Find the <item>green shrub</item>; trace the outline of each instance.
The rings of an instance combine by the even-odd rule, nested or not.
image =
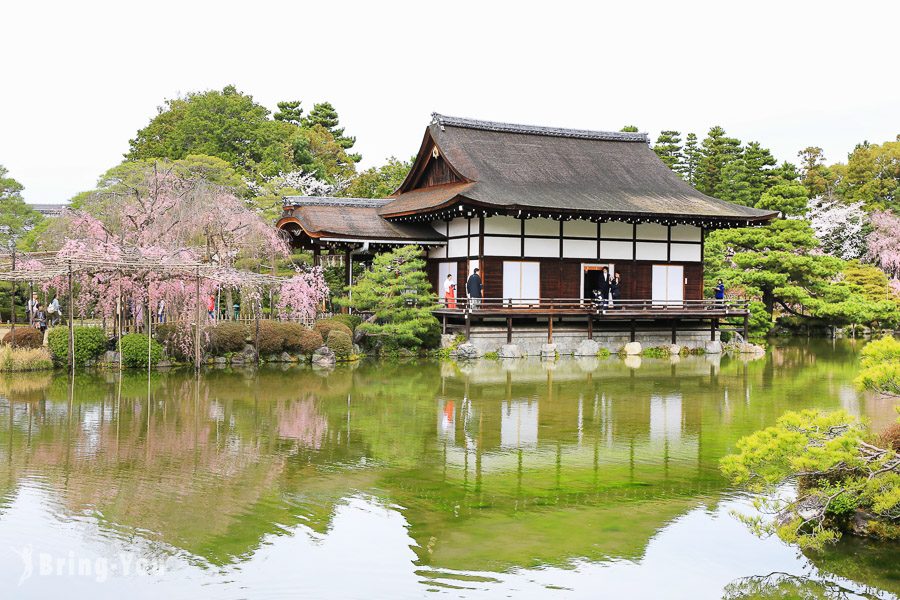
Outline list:
[[[73,327],[75,352],[74,361],[76,365],[84,365],[87,361],[96,359],[106,350],[107,342],[106,336],[102,329],[97,327]],[[54,361],[60,364],[68,364],[68,329],[64,327],[51,328],[48,334],[48,346]]]
[[[669,357],[670,353],[668,349],[663,347],[650,347],[643,350],[641,354],[645,357],[656,358],[665,358]]]
[[[495,351],[489,351],[484,354],[484,358],[488,360],[499,360],[499,352]]]
[[[22,326],[8,332],[3,338],[2,343],[19,348],[24,348],[35,349],[43,346],[43,332],[32,327]]]
[[[610,357],[612,354],[610,350],[606,348],[600,348],[597,353],[597,357],[602,359],[606,359]]]
[[[281,352],[285,349],[285,342],[286,334],[284,324],[270,320],[261,320],[259,323],[257,350],[260,355],[266,355],[277,354]],[[255,327],[251,323],[251,339],[256,339]]]
[[[283,336],[283,350],[290,352],[297,352],[301,351],[301,338],[308,329],[299,323],[291,322],[282,322],[281,325]]]
[[[731,332],[729,331],[721,331],[720,334],[720,341],[723,343],[727,343],[731,340],[733,336]]]
[[[361,317],[355,314],[347,314],[344,313],[340,314],[336,314],[329,319],[332,321],[341,323],[345,325],[353,332],[356,328],[362,321]]]
[[[49,352],[43,348],[22,348],[5,345],[0,347],[0,371],[11,371],[15,372],[44,370],[53,368],[53,363]]]
[[[342,331],[352,338],[353,333],[348,326],[334,318],[330,318],[317,321],[314,326],[315,330],[319,332],[323,339],[327,340],[330,332],[334,330]]]
[[[214,355],[220,356],[230,353],[241,351],[245,346],[249,331],[248,327],[243,323],[223,321],[207,329],[209,351]]]
[[[163,347],[155,340],[150,341],[147,335],[143,334],[127,334],[121,337],[121,344],[122,362],[124,366],[135,368],[148,366],[148,341],[149,343],[149,356],[151,360],[151,364],[156,364],[161,360],[163,353]]]
[[[167,323],[158,325],[154,329],[154,337],[162,345],[167,356],[179,361],[193,361],[195,331],[193,327],[176,324]]]
[[[351,337],[347,332],[338,329],[334,329],[328,333],[326,340],[326,346],[333,351],[336,357],[344,359],[349,358],[353,353],[353,345]]]
[[[299,326],[299,331],[294,332],[289,329],[289,334],[285,341],[285,350],[291,352],[300,352],[304,354],[311,354],[317,349],[323,346],[324,342],[320,333],[314,330],[296,324],[291,324]]]

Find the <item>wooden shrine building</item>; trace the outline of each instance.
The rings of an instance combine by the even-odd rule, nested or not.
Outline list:
[[[484,286],[484,300],[477,310],[496,308],[524,311],[544,307],[583,309],[592,293],[600,267],[621,275],[622,304],[641,301],[643,307],[688,306],[703,299],[703,250],[705,234],[713,229],[759,225],[778,217],[777,213],[738,205],[704,195],[679,178],[653,153],[645,133],[610,132],[528,126],[433,115],[411,170],[399,189],[388,199],[287,197],[278,227],[290,232],[294,245],[322,252],[364,256],[400,244],[417,244],[426,249],[429,276],[440,296],[445,276],[454,275],[460,300],[456,310],[472,311],[465,299],[465,278],[479,266]]]

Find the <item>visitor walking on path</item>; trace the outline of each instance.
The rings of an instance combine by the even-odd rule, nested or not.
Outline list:
[[[38,302],[33,306],[32,311],[33,311],[32,326],[43,334],[47,328],[47,316],[42,305]]]
[[[33,322],[33,317],[38,300],[37,294],[33,293],[31,298],[26,304],[26,318],[29,323]]]
[[[473,272],[469,277],[466,284],[466,290],[470,307],[474,310],[479,308],[483,293],[483,289],[481,277],[479,275],[479,269],[475,268]]]
[[[164,325],[166,316],[165,315],[165,302],[162,298],[158,300],[157,309],[157,322]]]
[[[59,324],[61,315],[60,305],[57,296],[54,297],[47,309],[48,314],[51,326],[55,326]]]
[[[215,312],[216,306],[215,298],[213,295],[209,295],[208,299],[208,303],[207,307],[209,320],[216,321],[216,316]]]
[[[453,280],[452,274],[448,274],[444,284],[444,295],[447,308],[456,309],[456,296],[455,292],[456,286]]]
[[[714,295],[717,305],[724,305],[725,295],[725,287],[722,279],[718,279],[717,284],[715,287],[715,291]]]

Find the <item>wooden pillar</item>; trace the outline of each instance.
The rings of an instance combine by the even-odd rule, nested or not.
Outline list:
[[[749,332],[749,313],[744,315],[743,322],[743,337],[746,342],[748,340]]]
[[[469,341],[470,335],[470,324],[471,318],[470,314],[466,313],[465,318],[465,336],[467,341]]]
[[[68,266],[68,277],[67,279],[68,289],[68,362],[70,373],[74,376],[74,367],[75,363],[74,356],[75,347],[74,340],[74,324],[73,313],[74,309],[73,286],[73,279],[71,259]]]
[[[588,339],[591,340],[593,339],[593,320],[592,315],[589,314],[587,317],[587,331]]]
[[[317,245],[313,249],[313,266],[320,266],[320,249]]]
[[[710,324],[710,339],[711,341],[715,341],[715,337],[716,331],[718,327],[718,319],[714,318],[712,318]]]
[[[672,325],[671,343],[676,345],[677,341],[677,331],[678,321],[674,319],[673,318]]]
[[[632,319],[630,322],[630,342],[634,342],[636,338],[636,325],[634,320]]]
[[[196,320],[195,329],[194,352],[194,361],[196,370],[200,370],[200,360],[201,354],[200,347],[201,325],[201,309],[200,284],[200,270],[198,266],[196,273],[195,289],[196,309]]]
[[[512,342],[512,317],[507,316],[506,320],[507,324],[507,344],[511,344]]]
[[[446,314],[442,316],[442,332],[443,334],[447,334],[447,316]]]
[[[11,312],[10,316],[11,330],[14,331],[16,326],[15,303],[15,295],[18,287],[15,273],[16,267],[16,250],[14,245],[12,248],[12,263],[11,265],[12,273],[10,301],[10,306]],[[14,340],[12,344],[16,344]]]
[[[553,316],[552,314],[548,316],[548,336],[547,343],[552,345],[553,341]]]

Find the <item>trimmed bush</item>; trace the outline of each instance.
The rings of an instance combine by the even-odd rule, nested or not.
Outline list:
[[[260,355],[270,355],[282,352],[285,348],[285,341],[286,333],[282,323],[269,320],[261,320],[259,323],[258,343],[257,350]],[[254,325],[250,324],[250,337],[253,341],[256,335]]]
[[[243,323],[223,321],[207,329],[209,351],[213,354],[219,356],[229,353],[238,352],[244,348],[249,334],[249,328]]]
[[[351,336],[347,332],[337,329],[333,329],[327,336],[325,345],[334,352],[336,357],[345,359],[350,357],[353,353],[353,345]]]
[[[43,346],[43,333],[38,329],[26,326],[21,326],[7,333],[3,338],[1,343],[19,348],[35,349]]]
[[[148,365],[148,340],[150,344],[149,352],[152,365],[155,364],[161,360],[163,353],[163,347],[155,340],[150,341],[147,335],[143,334],[128,334],[121,337],[121,344],[122,362],[124,366],[134,368],[142,367],[146,368]]]
[[[16,372],[53,369],[53,362],[49,352],[43,348],[14,348],[8,345],[0,346],[0,371],[11,371]]]
[[[328,320],[341,323],[347,326],[351,331],[351,333],[355,331],[357,326],[363,321],[357,314],[347,314],[341,313],[333,316]]]
[[[732,338],[732,333],[729,331],[721,331],[720,334],[720,341],[723,343],[728,343]]]
[[[107,340],[105,334],[100,327],[73,327],[75,352],[74,361],[76,365],[84,365],[87,361],[96,359],[106,350]],[[66,327],[56,327],[49,330],[48,337],[48,346],[54,361],[59,364],[68,364],[68,331]]]
[[[285,332],[284,345],[284,350],[290,352],[300,352],[309,355],[324,344],[322,336],[316,331],[308,328],[298,323],[283,323],[282,326]]]
[[[178,361],[193,361],[194,338],[195,334],[192,327],[175,324],[167,323],[157,325],[154,329],[153,333],[155,338],[164,348],[166,355]]]
[[[327,340],[331,331],[337,330],[345,333],[352,338],[353,333],[348,326],[334,318],[330,318],[317,321],[314,326],[315,330],[319,332],[323,339]]]

